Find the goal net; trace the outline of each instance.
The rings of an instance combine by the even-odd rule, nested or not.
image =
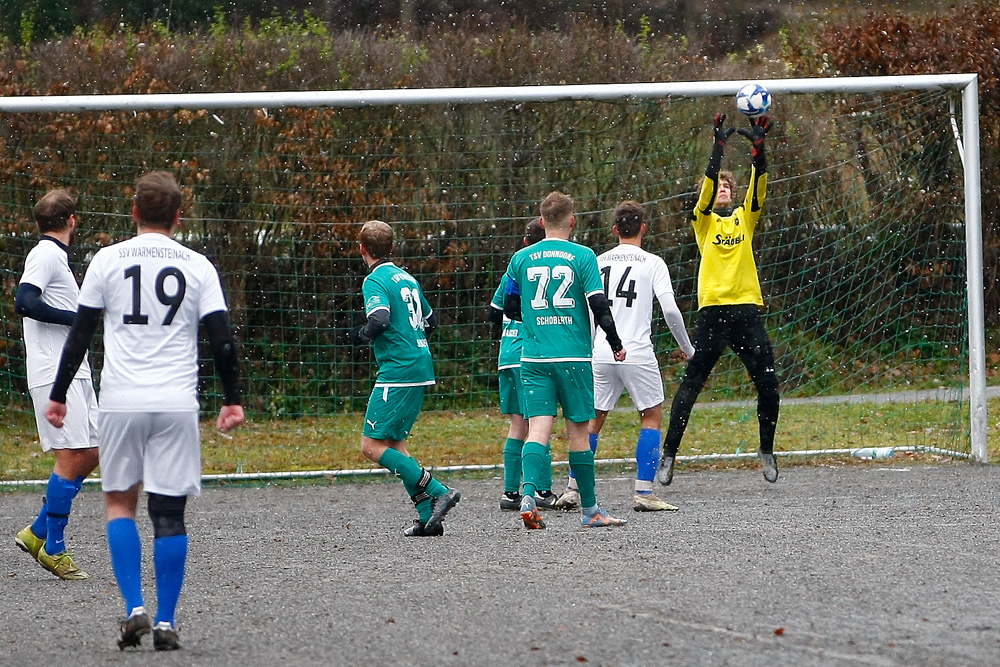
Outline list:
[[[442,324],[430,341],[439,383],[427,397],[425,411],[496,411],[496,333],[487,320],[488,300],[543,197],[560,189],[576,199],[578,241],[600,252],[614,245],[608,214],[623,198],[644,202],[652,225],[645,247],[665,258],[690,331],[696,318],[698,253],[687,217],[712,147],[711,121],[718,111],[743,124],[731,98],[742,82],[707,83],[443,90],[0,99],[0,271],[3,279],[0,396],[8,429],[32,429],[20,323],[12,304],[25,255],[37,239],[30,209],[50,187],[69,187],[77,196],[80,222],[71,257],[79,279],[96,248],[132,235],[131,196],[138,175],[157,168],[173,172],[185,191],[181,241],[210,256],[221,272],[242,357],[246,409],[256,421],[314,418],[364,410],[375,369],[369,350],[351,348],[345,334],[363,319],[360,285],[365,272],[355,240],[362,221],[389,220],[398,233],[394,259],[419,279]],[[769,81],[777,124],[767,140],[771,182],[755,248],[784,400],[776,446],[792,441],[799,450],[914,446],[970,454],[970,323],[965,175],[962,160],[963,80],[905,76],[876,90],[854,90],[841,79]],[[721,359],[696,407],[680,454],[756,451],[755,390],[734,354]],[[663,321],[654,328],[669,403],[684,370]],[[735,172],[741,199],[749,176],[749,144],[734,134],[722,166]],[[220,392],[209,360],[203,364],[203,408],[217,409]],[[356,434],[332,446],[356,448]],[[92,365],[101,368],[99,334]]]

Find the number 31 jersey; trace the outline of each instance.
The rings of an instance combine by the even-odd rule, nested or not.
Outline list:
[[[104,361],[100,379],[100,410],[116,412],[170,412],[198,410],[198,327],[201,319],[210,313],[227,310],[218,271],[206,257],[159,233],[143,233],[129,240],[103,248],[93,257],[81,287],[78,305],[104,310]]]
[[[423,386],[435,384],[433,364],[424,329],[425,322],[432,311],[415,279],[404,270],[387,261],[375,266],[364,280],[362,287],[366,317],[379,310],[388,310],[390,317],[390,326],[385,332],[375,338],[373,345],[378,368],[375,387]]]

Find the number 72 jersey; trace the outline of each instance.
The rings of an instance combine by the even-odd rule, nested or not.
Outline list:
[[[595,254],[591,249],[571,241],[555,238],[547,238],[513,254],[505,276],[518,286],[521,297],[522,331],[523,342],[522,361],[549,362],[578,361],[591,361],[592,349],[591,321],[588,297],[604,290]]]
[[[375,387],[423,386],[435,384],[432,359],[425,334],[424,325],[432,310],[417,282],[409,273],[388,261],[374,267],[363,283],[362,289],[366,316],[383,309],[390,312],[390,328],[374,339],[373,346],[378,368]]]
[[[226,311],[227,307],[217,270],[206,257],[159,233],[144,233],[123,242],[106,247],[97,252],[87,270],[80,292],[79,306],[104,310],[104,361],[100,379],[100,407],[102,411],[137,411],[166,412],[198,410],[198,328],[200,320],[213,312]]]

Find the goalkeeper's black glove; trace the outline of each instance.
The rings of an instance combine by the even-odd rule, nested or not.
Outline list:
[[[726,119],[726,114],[718,114],[715,116],[713,129],[714,135],[714,144],[712,154],[706,172],[706,176],[714,180],[718,177],[725,145],[727,140],[735,130],[733,127],[726,129],[722,128]]]
[[[766,171],[767,165],[764,146],[766,134],[772,128],[773,124],[770,116],[764,115],[758,117],[749,119],[750,129],[741,128],[738,133],[751,141],[753,148],[753,153],[752,155],[753,163],[758,172],[762,173]]]

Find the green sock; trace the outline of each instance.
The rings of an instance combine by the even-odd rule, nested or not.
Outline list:
[[[540,443],[529,441],[524,444],[522,451],[522,461],[523,495],[533,495],[540,487],[540,481],[544,478],[545,456],[545,446]]]
[[[504,491],[508,493],[518,493],[520,488],[521,474],[521,460],[524,441],[512,438],[507,438],[503,451],[504,471]]]
[[[545,446],[545,462],[541,477],[538,482],[539,490],[552,492],[552,466],[551,443],[550,443]]]
[[[430,496],[435,498],[447,493],[447,487],[432,477],[422,490],[419,485],[424,475],[424,470],[416,460],[392,448],[387,448],[380,457],[378,463],[395,474],[401,479],[408,494],[411,498],[423,490]],[[416,503],[416,508],[421,521],[425,522],[430,518],[432,511],[431,500],[427,498]]]
[[[568,457],[570,467],[574,474],[581,497],[581,507],[585,508],[597,505],[595,486],[596,488],[594,453],[589,450],[580,452],[570,451]]]

